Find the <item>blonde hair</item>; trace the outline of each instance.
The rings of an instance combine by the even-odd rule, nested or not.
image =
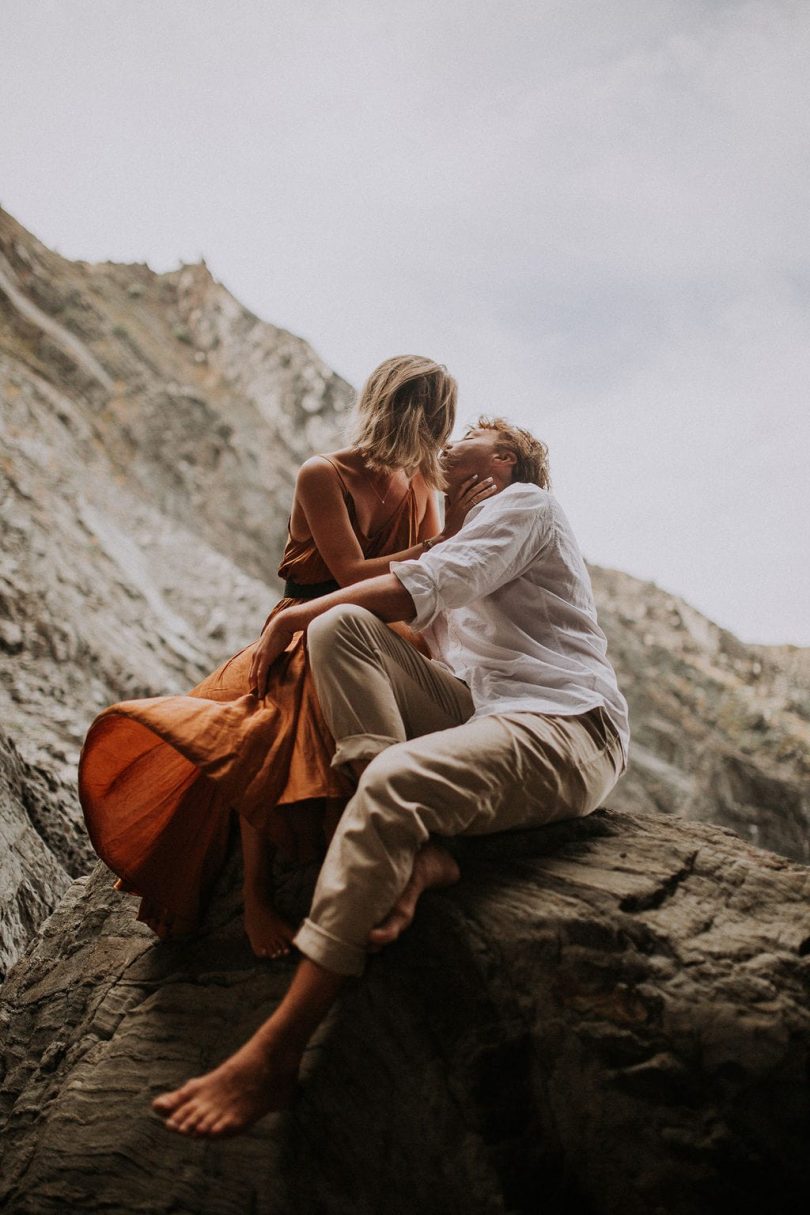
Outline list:
[[[496,431],[498,436],[496,448],[501,451],[507,451],[515,455],[516,461],[513,472],[512,481],[533,483],[546,490],[551,490],[548,446],[527,430],[516,426],[503,417],[491,417],[483,416],[478,419],[475,429]]]
[[[458,385],[445,366],[420,356],[403,355],[384,360],[371,374],[364,385],[354,408],[349,440],[360,453],[371,470],[402,469],[409,475],[419,471],[430,488],[444,489],[445,481],[439,462],[439,455],[453,428]]]

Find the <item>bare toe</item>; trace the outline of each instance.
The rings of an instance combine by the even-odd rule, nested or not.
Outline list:
[[[220,1113],[216,1110],[209,1110],[204,1115],[197,1126],[196,1131],[197,1135],[205,1136],[209,1134],[215,1124],[220,1118]]]
[[[197,1088],[196,1077],[182,1085],[178,1089],[161,1094],[153,1100],[152,1105],[157,1112],[164,1114],[174,1112],[187,1100],[193,1095]]]
[[[394,941],[412,922],[413,916],[400,910],[396,910],[368,934],[368,944],[379,948]]]
[[[167,1114],[174,1110],[182,1101],[182,1096],[176,1091],[162,1094],[155,1098],[152,1103],[153,1109],[162,1114]]]
[[[188,1134],[193,1133],[207,1112],[207,1108],[198,1104],[193,1104],[181,1121],[177,1129],[182,1133]]]
[[[278,956],[279,952],[287,948],[295,933],[294,927],[281,917],[270,904],[264,901],[251,900],[246,902],[244,915],[246,932],[255,955],[261,958]]]
[[[186,1101],[179,1106],[166,1121],[166,1125],[176,1130],[179,1129],[188,1112],[189,1103]]]

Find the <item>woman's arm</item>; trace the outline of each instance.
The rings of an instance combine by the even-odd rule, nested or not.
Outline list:
[[[402,561],[419,558],[424,551],[423,539],[433,538],[438,543],[457,532],[471,507],[494,494],[496,489],[490,477],[478,484],[477,477],[472,477],[463,483],[452,503],[446,503],[444,527],[440,527],[435,496],[430,492],[427,508],[419,527],[419,542],[407,549],[370,559],[365,557],[351,524],[340,483],[332,467],[327,461],[314,457],[304,463],[299,472],[295,492],[297,501],[304,512],[311,535],[321,556],[335,579],[343,587],[366,579],[388,574],[391,561]]]
[[[331,466],[325,461],[316,457],[306,461],[299,471],[295,492],[298,503],[304,512],[311,535],[320,554],[336,581],[343,587],[371,577],[388,574],[391,560],[417,559],[424,550],[422,541],[398,553],[367,559],[353,530],[339,480]]]

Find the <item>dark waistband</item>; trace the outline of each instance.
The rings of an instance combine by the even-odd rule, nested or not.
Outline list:
[[[332,580],[311,584],[299,584],[287,578],[284,584],[284,597],[308,600],[317,598],[328,594],[340,589],[339,582]]]

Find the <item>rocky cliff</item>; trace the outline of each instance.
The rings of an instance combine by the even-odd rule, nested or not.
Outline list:
[[[335,442],[353,390],[323,364],[305,342],[250,315],[201,264],[159,276],[143,266],[73,264],[54,254],[0,210],[0,498],[2,502],[2,554],[0,558],[0,710],[3,726],[0,786],[0,896],[3,908],[0,971],[8,966],[73,878],[93,865],[74,795],[79,744],[95,712],[116,699],[184,689],[253,637],[278,594],[275,570],[283,544],[295,469],[308,454]]]
[[[158,276],[146,266],[74,263],[57,256],[0,210],[0,351],[2,546],[0,561],[0,702],[5,760],[0,788],[0,898],[6,911],[0,947],[0,970],[10,962],[67,886],[93,863],[75,802],[75,764],[81,740],[96,710],[117,699],[183,689],[252,637],[276,595],[274,571],[282,548],[294,469],[307,454],[336,442],[352,392],[301,340],[250,315],[201,264]],[[810,809],[806,792],[810,750],[810,658],[805,650],[744,645],[678,599],[620,573],[593,568],[594,588],[614,663],[632,708],[633,762],[620,790],[625,807],[723,823],[749,839],[801,861],[810,859]]]
[[[654,812],[725,825],[749,841],[805,863],[810,862],[810,651],[802,648],[746,645],[678,598],[619,572],[591,567],[600,620],[608,636],[610,656],[630,706],[632,734],[631,763],[617,791],[623,808]]]
[[[173,1135],[150,1108],[152,1096],[216,1064],[242,1042],[280,1001],[293,964],[256,961],[242,933],[238,841],[201,935],[190,942],[158,943],[113,890],[104,867],[75,882],[3,989],[4,1080],[0,1100],[5,1159],[0,1204],[11,1215],[106,1212],[118,1215],[439,1215],[747,1215],[772,1210],[799,1215],[810,1202],[810,1086],[810,936],[808,868],[752,847],[720,827],[602,809],[588,818],[535,831],[457,842],[463,878],[452,890],[425,896],[411,931],[370,963],[363,980],[350,988],[307,1052],[300,1094],[293,1110],[263,1119],[240,1138],[210,1143]],[[299,874],[280,874],[279,900],[292,918],[306,908],[307,886]]]
[[[745,646],[670,594],[614,571],[592,569],[600,615],[632,714],[633,760],[607,811],[544,831],[459,843],[464,881],[451,892],[427,897],[414,930],[370,965],[368,981],[352,989],[311,1048],[299,1103],[291,1113],[267,1119],[238,1141],[209,1145],[173,1138],[148,1108],[151,1094],[219,1060],[269,1012],[289,981],[287,965],[256,962],[241,931],[238,842],[199,938],[160,945],[89,852],[75,798],[75,762],[85,729],[97,710],[115,699],[183,689],[252,637],[273,601],[294,469],[308,453],[334,443],[352,392],[301,340],[248,314],[201,264],[158,276],[145,267],[67,263],[0,211],[0,350],[2,546],[0,561],[0,964],[18,961],[2,990],[3,1209],[16,1212],[408,1212],[629,1212],[691,1215],[772,1207],[775,1175],[786,1211],[807,1206],[808,869],[783,858],[808,859],[810,667],[806,650]],[[305,910],[312,871],[278,871],[279,894],[292,917]]]

